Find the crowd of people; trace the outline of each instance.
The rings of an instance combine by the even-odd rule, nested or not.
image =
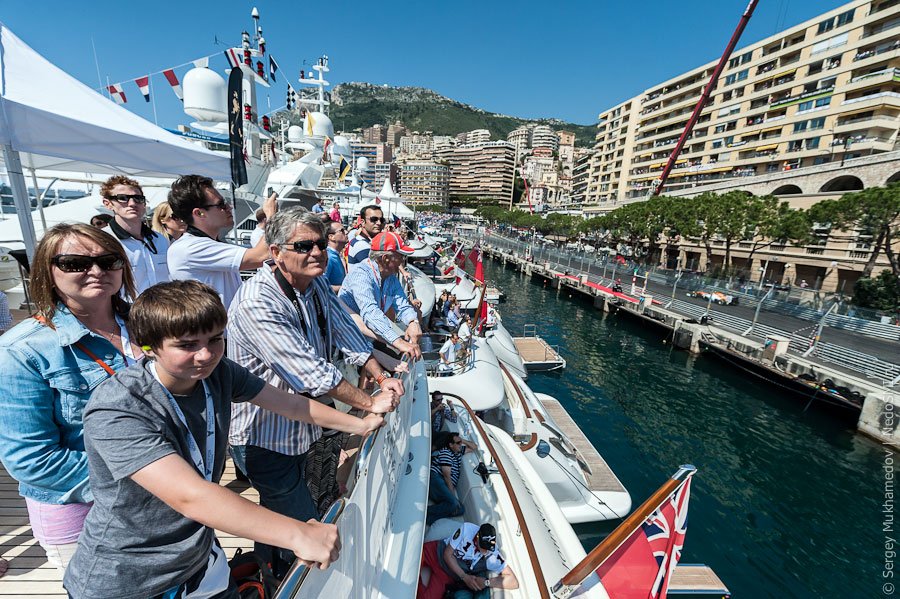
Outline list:
[[[282,577],[295,558],[325,568],[341,554],[337,527],[317,521],[341,493],[337,472],[347,434],[363,435],[383,425],[383,415],[395,410],[406,389],[395,373],[408,367],[397,355],[420,358],[421,315],[407,297],[397,275],[411,249],[397,232],[384,230],[385,218],[377,204],[362,209],[360,233],[350,242],[346,225],[323,209],[279,208],[274,194],[263,203],[249,248],[223,242],[218,236],[234,224],[232,207],[207,177],[188,175],[178,178],[147,224],[147,201],[138,182],[125,176],[112,176],[101,188],[103,203],[113,217],[86,224],[60,224],[48,230],[38,244],[31,267],[31,295],[36,313],[0,336],[0,460],[19,485],[35,538],[63,577],[69,596],[237,597],[224,554],[212,531],[217,529],[255,541],[255,551]],[[461,509],[449,499],[458,478],[459,436],[444,432],[434,454],[437,508],[429,509],[429,522]],[[228,453],[259,494],[258,505],[219,485]],[[467,555],[456,540],[470,533],[464,526],[448,544]],[[239,273],[257,270],[246,282]],[[349,265],[342,259],[349,240]]]

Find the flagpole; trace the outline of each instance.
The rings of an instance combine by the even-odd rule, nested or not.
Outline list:
[[[552,591],[556,597],[568,597],[567,588],[570,592],[590,575],[596,571],[598,567],[608,559],[655,510],[696,472],[696,468],[692,465],[682,465],[677,472],[658,489],[637,509],[628,516],[613,532],[602,541],[580,562],[567,573],[559,582],[554,585]]]

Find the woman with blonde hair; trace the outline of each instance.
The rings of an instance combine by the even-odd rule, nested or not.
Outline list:
[[[151,228],[155,231],[163,235],[171,241],[175,241],[183,235],[187,228],[187,224],[183,221],[175,217],[168,202],[164,201],[157,205],[153,212],[151,223]]]
[[[31,293],[37,312],[0,337],[0,460],[10,475],[19,482],[19,492],[25,499],[33,534],[46,552],[50,563],[63,571],[74,552],[79,534],[92,502],[82,428],[82,412],[94,387],[142,356],[142,351],[130,340],[125,324],[128,306],[120,294],[135,297],[135,286],[129,263],[122,244],[110,234],[86,224],[60,224],[48,230],[37,247],[32,265]]]

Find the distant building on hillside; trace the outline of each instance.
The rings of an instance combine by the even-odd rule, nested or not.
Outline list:
[[[537,125],[532,129],[531,142],[531,148],[546,148],[555,151],[558,149],[560,141],[557,135],[552,128],[546,125]]]
[[[399,148],[402,137],[408,134],[408,129],[399,121],[387,126],[385,142],[394,148]]]
[[[410,160],[400,165],[400,188],[399,192],[405,202],[415,205],[435,204],[446,207],[448,203],[449,193],[450,169],[447,165],[428,160]]]
[[[385,143],[387,140],[387,130],[383,125],[377,124],[364,129],[362,133],[363,141],[370,144]]]
[[[495,141],[475,144],[469,144],[441,150],[438,155],[449,164],[450,173],[449,196],[469,196],[502,204],[510,202],[512,195],[515,152],[513,145],[506,141]]]

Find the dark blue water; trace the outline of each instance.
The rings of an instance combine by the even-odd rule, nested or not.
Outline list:
[[[884,560],[883,514],[885,453],[879,444],[856,433],[852,424],[814,406],[804,412],[804,402],[741,375],[709,356],[693,356],[670,348],[662,335],[624,317],[605,315],[585,301],[544,288],[542,284],[490,261],[486,275],[506,293],[507,301],[500,305],[503,321],[513,335],[521,335],[523,324],[536,324],[540,335],[552,344],[559,344],[569,367],[561,374],[532,375],[527,383],[535,390],[558,397],[630,491],[635,508],[683,463],[693,463],[699,469],[692,486],[689,523],[682,563],[707,563],[737,597],[882,597]],[[580,535],[588,550],[610,529],[609,525],[579,527]]]

